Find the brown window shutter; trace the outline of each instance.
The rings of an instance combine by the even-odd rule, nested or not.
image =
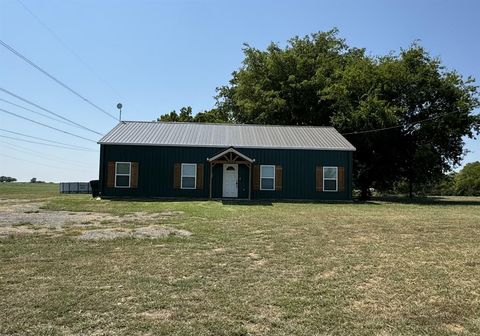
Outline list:
[[[181,164],[179,163],[175,163],[174,166],[174,171],[173,188],[176,189],[180,189],[181,187]]]
[[[283,179],[282,172],[282,166],[276,165],[275,168],[275,190],[277,191],[281,191],[282,189],[282,177]]]
[[[130,187],[133,188],[137,188],[138,186],[138,166],[139,168],[138,162],[131,162],[131,178]]]
[[[107,179],[107,187],[112,188],[115,186],[115,162],[110,161],[109,163],[108,161]]]
[[[198,189],[202,190],[204,187],[204,164],[197,164],[197,174],[196,189]]]
[[[345,174],[344,167],[338,167],[338,191],[340,192],[344,192],[345,190]]]
[[[253,178],[252,185],[253,187],[251,188],[255,191],[258,191],[260,188],[260,166],[258,165],[253,165],[252,180]]]
[[[317,166],[316,169],[316,191],[323,191],[323,167],[321,166]]]

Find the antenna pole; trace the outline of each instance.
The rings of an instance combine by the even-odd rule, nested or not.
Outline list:
[[[123,107],[121,103],[119,103],[118,102],[117,107],[119,110],[119,122],[123,121],[122,120],[122,107]]]

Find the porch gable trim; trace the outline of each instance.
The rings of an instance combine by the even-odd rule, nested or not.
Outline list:
[[[207,158],[208,163],[209,162],[212,162],[226,155],[226,154],[233,153],[239,157],[250,163],[256,162],[255,161],[255,159],[250,158],[247,156],[238,151],[232,147],[230,147],[225,150],[219,153],[211,158]]]

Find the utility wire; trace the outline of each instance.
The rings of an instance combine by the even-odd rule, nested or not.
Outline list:
[[[105,85],[110,88],[113,93],[119,97],[121,96],[117,90],[112,86],[101,76],[86,62],[67,44],[59,37],[59,35],[37,16],[30,8],[26,6],[24,2],[20,0],[16,0],[36,21],[42,26],[67,50],[81,63],[100,81]]]
[[[1,108],[0,107],[0,112],[2,112],[31,122],[48,128],[67,134],[81,139],[96,143],[97,142],[93,140],[67,131],[42,123],[14,113]]]
[[[56,141],[43,138],[29,135],[22,133],[1,128],[0,127],[0,131],[1,131],[30,138],[47,142],[54,144],[72,147],[71,149],[97,151],[92,149],[80,146],[68,144],[66,143]],[[14,139],[23,140],[21,141],[26,141],[26,140],[16,138],[12,138]],[[42,143],[37,143],[40,144],[44,144]],[[29,142],[31,142],[32,141],[27,141]],[[35,143],[37,142],[32,142]]]
[[[1,156],[9,158],[16,160],[22,161],[37,165],[41,165],[52,168],[57,169],[61,169],[59,170],[65,171],[66,168],[62,167],[55,166],[37,162],[23,159],[8,155],[4,154],[5,153],[0,153]],[[71,169],[80,171],[84,172],[84,170],[73,167],[69,167],[68,169]]]
[[[448,115],[459,113],[461,111],[456,111],[452,112],[446,113],[440,115],[420,120],[400,125],[393,126],[375,129],[361,131],[357,131],[345,133],[342,133],[342,135],[352,135],[370,133],[383,131],[392,129],[401,128],[412,126],[418,124],[419,124],[441,118]]]
[[[72,125],[68,122],[54,118],[54,117],[48,115],[41,112],[36,111],[9,101],[2,98],[0,98],[0,101],[25,110],[39,115],[54,121],[63,123],[64,124],[71,126]]]
[[[87,151],[95,152],[95,150],[86,148],[85,149],[81,148],[71,147],[59,145],[52,144],[46,143],[37,142],[29,140],[13,137],[4,135],[0,135],[0,137],[10,139],[12,140],[25,142],[35,144],[42,145],[59,148],[72,150]]]
[[[91,129],[65,117],[41,106],[26,99],[8,90],[1,87],[0,86],[0,91],[1,91],[26,103],[36,107],[37,108],[41,110],[51,114],[69,123],[85,130],[87,130],[98,135],[104,135],[92,129]],[[16,105],[17,106],[26,109],[26,108]],[[14,103],[9,103],[12,104]]]
[[[80,94],[69,86],[58,79],[39,66],[35,64],[35,63],[0,39],[0,44],[12,53],[45,75],[54,81],[58,84],[66,89],[93,107],[117,121],[118,121],[118,118],[108,112]]]
[[[91,165],[89,165],[85,162],[76,161],[68,160],[58,157],[50,155],[44,154],[42,155],[35,151],[18,145],[13,144],[8,142],[0,141],[0,144],[3,144],[6,148],[30,155],[33,155],[38,157],[42,159],[51,160],[52,160],[65,164],[72,165],[70,164],[83,165],[85,169],[87,167],[91,168]]]

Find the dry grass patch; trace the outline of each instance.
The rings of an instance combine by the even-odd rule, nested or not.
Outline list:
[[[151,225],[151,226],[135,228],[135,229],[118,228],[95,230],[83,231],[78,237],[78,239],[87,240],[100,240],[105,239],[128,238],[160,238],[170,236],[174,236],[187,237],[191,235],[189,231],[163,227]]]
[[[40,224],[17,223],[8,227],[33,230],[27,234],[14,234],[0,241],[0,335],[328,335],[383,336],[396,335],[480,335],[480,319],[480,264],[480,201],[463,199],[430,204],[412,204],[396,202],[377,202],[358,204],[275,203],[269,206],[223,204],[219,202],[164,202],[96,201],[86,196],[50,197],[34,216],[56,211],[66,218],[102,212],[113,217],[88,224],[64,222],[61,226],[65,232],[50,236],[39,231]],[[188,239],[169,234],[161,239],[71,239],[85,231],[117,231],[129,233],[164,228],[193,232]],[[171,213],[161,220],[152,216],[163,213]]]

